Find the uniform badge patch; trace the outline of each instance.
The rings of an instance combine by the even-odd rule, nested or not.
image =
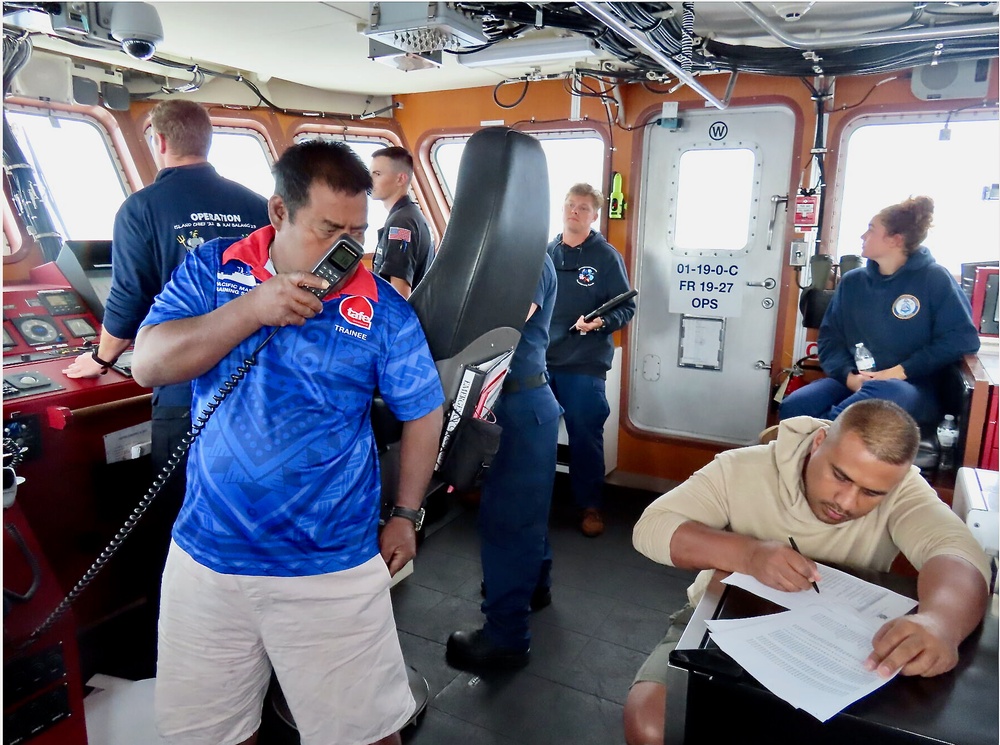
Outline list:
[[[905,294],[898,297],[894,302],[892,308],[894,316],[902,320],[907,320],[916,316],[920,309],[920,302],[914,295]]]
[[[196,228],[186,237],[182,235],[177,235],[176,238],[179,244],[183,245],[189,253],[205,243],[205,239],[200,236],[198,231]]]
[[[342,317],[347,323],[365,330],[370,330],[373,317],[373,307],[371,303],[367,298],[360,296],[350,296],[343,299],[339,306],[339,311]]]
[[[581,266],[578,271],[577,283],[582,286],[588,287],[593,285],[595,282],[597,273],[595,268],[590,266]]]
[[[411,242],[411,231],[408,229],[400,227],[389,227],[388,240],[391,241],[395,240],[407,242]]]

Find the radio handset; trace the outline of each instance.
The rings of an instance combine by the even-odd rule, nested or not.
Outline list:
[[[321,299],[338,290],[354,274],[364,255],[364,248],[347,234],[344,234],[336,240],[328,252],[316,265],[311,271],[314,275],[321,277],[329,282],[329,286],[325,289],[310,287],[304,287]]]

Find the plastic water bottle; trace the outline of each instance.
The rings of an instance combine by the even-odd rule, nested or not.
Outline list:
[[[959,431],[953,415],[947,414],[937,428],[937,437],[940,448],[940,454],[938,466],[939,470],[946,471],[953,470],[955,463],[955,449],[959,436]]]
[[[854,355],[858,372],[865,372],[875,370],[875,361],[873,356],[864,344],[860,342],[855,345]]]

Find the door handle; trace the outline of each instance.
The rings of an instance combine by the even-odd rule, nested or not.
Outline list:
[[[776,288],[776,281],[772,278],[768,278],[762,281],[749,281],[745,284],[750,287],[762,287],[769,290]]]
[[[767,238],[766,251],[772,250],[773,235],[778,209],[780,204],[785,204],[787,209],[788,195],[780,195],[776,194],[771,196],[772,209],[767,232]]]
[[[757,360],[754,364],[754,369],[759,370],[771,370],[771,365],[763,360]]]

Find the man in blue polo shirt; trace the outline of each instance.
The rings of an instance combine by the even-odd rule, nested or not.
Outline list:
[[[275,166],[276,192],[269,202],[270,226],[240,240],[218,239],[192,253],[166,286],[137,334],[132,373],[143,386],[193,380],[194,411],[215,410],[190,450],[186,500],[176,523],[163,581],[156,695],[156,725],[168,743],[253,743],[271,670],[277,674],[304,743],[399,743],[398,731],[414,710],[393,619],[388,590],[390,577],[415,555],[418,512],[434,465],[441,428],[443,391],[421,327],[410,306],[386,283],[360,266],[348,282],[320,300],[307,288],[328,289],[328,284],[309,272],[344,232],[361,239],[367,223],[368,171],[347,145],[313,141],[290,147]],[[397,507],[379,535],[379,471],[369,412],[376,387],[403,427]],[[212,402],[241,366],[247,372],[216,410]]]

